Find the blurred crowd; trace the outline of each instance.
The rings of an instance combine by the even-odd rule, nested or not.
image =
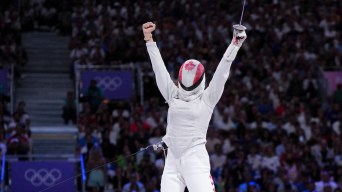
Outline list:
[[[247,28],[248,37],[233,64],[228,82],[222,97],[215,109],[210,125],[206,144],[212,165],[212,175],[217,191],[240,192],[251,191],[304,192],[308,191],[327,192],[337,192],[342,190],[342,126],[342,84],[330,95],[326,94],[322,74],[323,69],[341,69],[342,61],[341,20],[342,2],[338,0],[312,1],[248,0],[242,22]],[[128,62],[143,63],[149,61],[140,25],[147,21],[157,22],[157,29],[153,35],[157,42],[168,70],[175,82],[180,64],[191,57],[205,64],[208,83],[232,37],[232,25],[239,22],[242,6],[239,0],[213,2],[209,0],[143,1],[76,0],[70,1],[35,0],[23,2],[20,19],[17,8],[10,6],[0,6],[0,67],[10,64],[25,65],[27,58],[25,51],[21,46],[20,31],[41,30],[57,31],[63,34],[70,34],[70,56],[73,66],[115,65]],[[158,192],[164,163],[164,152],[143,152],[130,156],[142,148],[159,141],[165,133],[167,108],[156,87],[151,66],[142,64],[144,71],[143,85],[150,88],[145,90],[145,100],[143,105],[135,98],[128,102],[114,102],[108,100],[94,82],[88,91],[78,118],[74,117],[75,103],[71,95],[66,101],[64,119],[78,124],[78,152],[84,154],[87,171],[109,161],[108,166],[90,172],[87,176],[87,188],[92,191],[110,190],[128,192],[138,191]],[[0,106],[1,122],[0,146],[2,151],[15,154],[27,153],[30,121],[22,102],[14,114],[9,114],[4,105]],[[20,71],[14,72],[20,79]]]
[[[316,1],[307,1],[249,0],[247,4],[242,24],[246,26],[248,37],[233,64],[228,82],[222,97],[215,109],[210,125],[206,144],[212,165],[212,174],[217,191],[241,192],[250,191],[305,192],[303,191],[332,192],[342,191],[341,113],[342,101],[342,84],[330,95],[326,95],[322,74],[323,69],[341,69],[342,49],[341,33],[342,29],[341,14],[342,4],[338,0]],[[232,25],[240,20],[241,2],[236,0],[212,2],[208,0],[194,1],[134,1],[126,0],[118,2],[86,0],[75,4],[71,17],[72,26],[70,46],[72,63],[86,66],[101,65],[114,65],[127,62],[147,62],[148,58],[140,26],[147,21],[157,22],[157,29],[153,34],[171,76],[176,80],[179,66],[188,58],[196,58],[205,65],[208,83],[231,39],[232,33]],[[164,160],[163,153],[139,153],[135,156],[125,157],[143,148],[159,141],[165,133],[166,123],[166,105],[155,87],[152,69],[148,66],[144,66],[144,86],[152,89],[146,91],[145,104],[141,105],[136,98],[129,102],[110,102],[101,94],[101,90],[93,87],[88,93],[91,99],[84,102],[77,122],[79,130],[79,152],[85,154],[90,169],[102,163],[117,160],[101,170],[89,174],[87,186],[95,191],[98,186],[105,187],[119,191],[158,191]]]
[[[21,43],[21,36],[22,30],[21,25],[20,14],[18,10],[11,1],[1,1],[0,4],[0,70],[8,70],[9,73],[3,73],[2,80],[0,84],[0,150],[1,154],[18,155],[27,155],[31,152],[30,135],[30,116],[25,110],[25,101],[18,101],[17,106],[15,106],[12,114],[9,108],[9,102],[14,99],[11,96],[9,92],[9,82],[7,86],[3,80],[7,78],[13,80],[15,84],[19,84],[22,77],[20,70],[20,67],[25,66],[28,60],[26,52]],[[13,75],[14,79],[11,79],[11,75]],[[19,159],[28,159],[20,157]]]
[[[212,165],[212,174],[217,191],[277,191],[281,192],[302,191],[334,192],[341,191],[342,183],[341,113],[342,101],[342,85],[331,95],[326,95],[322,74],[323,69],[341,69],[342,42],[341,38],[342,24],[341,20],[342,4],[339,0],[315,1],[284,1],[270,0],[258,1],[252,0],[247,2],[243,23],[247,28],[248,37],[234,62],[223,96],[215,109],[210,125],[206,144]],[[178,70],[181,64],[189,58],[196,58],[205,64],[208,82],[231,39],[232,33],[232,25],[240,21],[241,1],[221,1],[214,3],[208,0],[194,1],[132,1],[128,0],[117,2],[88,0],[75,4],[71,17],[71,27],[70,56],[74,64],[89,66],[100,65],[114,65],[127,62],[146,62],[148,59],[141,29],[142,22],[151,21],[157,22],[157,29],[154,35],[170,74],[176,80]],[[105,162],[115,161],[103,169],[89,174],[87,186],[95,191],[98,186],[116,191],[159,191],[160,178],[164,162],[163,153],[139,153],[134,156],[126,157],[142,148],[159,141],[165,133],[166,123],[166,105],[157,91],[150,66],[144,66],[144,85],[152,89],[146,91],[145,103],[141,105],[135,97],[129,102],[109,102],[94,85],[82,107],[77,123],[79,130],[79,152],[85,155],[88,168],[93,168]]]
[[[71,27],[70,22],[70,7],[72,1],[64,0],[58,0],[60,1],[52,0],[20,0],[21,15],[22,20],[21,23],[23,32],[34,31],[48,31],[46,32],[52,31],[57,32],[61,35],[68,35]]]
[[[30,139],[31,133],[30,128],[31,120],[29,114],[25,110],[25,101],[20,101],[17,106],[15,110],[12,115],[7,108],[5,103],[1,102],[0,105],[0,150],[1,154],[15,155],[19,155],[18,159],[22,160],[29,159],[25,156],[31,152],[31,143]]]
[[[0,8],[0,65],[0,69],[6,69],[11,71],[11,73],[13,69],[14,79],[16,81],[20,80],[22,76],[21,77],[20,67],[25,66],[27,62],[27,55],[25,50],[22,46],[21,41],[21,25],[20,16],[18,10],[14,7],[13,7],[11,3],[5,4],[7,3],[2,2]],[[4,85],[1,85],[1,95],[8,94],[4,90]]]

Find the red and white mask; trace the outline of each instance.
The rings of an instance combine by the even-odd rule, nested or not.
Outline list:
[[[192,59],[185,61],[181,66],[179,71],[178,80],[179,94],[179,98],[183,100],[188,101],[195,99],[202,95],[203,92],[205,88],[205,78],[204,67],[199,61]]]

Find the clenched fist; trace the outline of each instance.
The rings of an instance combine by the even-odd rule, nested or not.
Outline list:
[[[153,31],[155,30],[156,26],[155,24],[151,22],[146,22],[148,23],[144,23],[142,26],[142,28],[144,36],[144,40],[148,42],[149,42],[153,41],[152,34]]]
[[[242,31],[234,29],[233,37],[233,41],[234,45],[239,46],[241,46],[244,41],[246,40],[247,36],[245,31],[244,30]]]
[[[142,29],[145,36],[146,38],[146,35],[149,35],[155,30],[156,26],[155,24],[151,22],[146,22],[148,23],[144,23],[142,26]]]

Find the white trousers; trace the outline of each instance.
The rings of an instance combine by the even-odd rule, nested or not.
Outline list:
[[[168,149],[168,154],[166,160],[161,182],[161,192],[184,192],[186,186],[190,192],[214,192],[215,190],[214,184],[212,178],[210,174],[210,165],[209,156],[205,147],[205,144],[200,144],[189,149],[179,158],[175,158],[171,151]]]

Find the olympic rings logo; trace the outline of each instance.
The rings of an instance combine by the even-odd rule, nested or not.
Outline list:
[[[122,79],[118,77],[114,77],[107,76],[103,77],[97,77],[93,78],[97,81],[97,86],[101,88],[105,91],[105,90],[114,91],[119,88],[122,84]]]
[[[24,175],[26,180],[30,182],[33,186],[38,187],[43,185],[47,186],[51,186],[55,184],[62,176],[62,174],[60,170],[54,168],[49,171],[46,169],[40,169],[37,171],[33,169],[30,169],[26,170]]]

